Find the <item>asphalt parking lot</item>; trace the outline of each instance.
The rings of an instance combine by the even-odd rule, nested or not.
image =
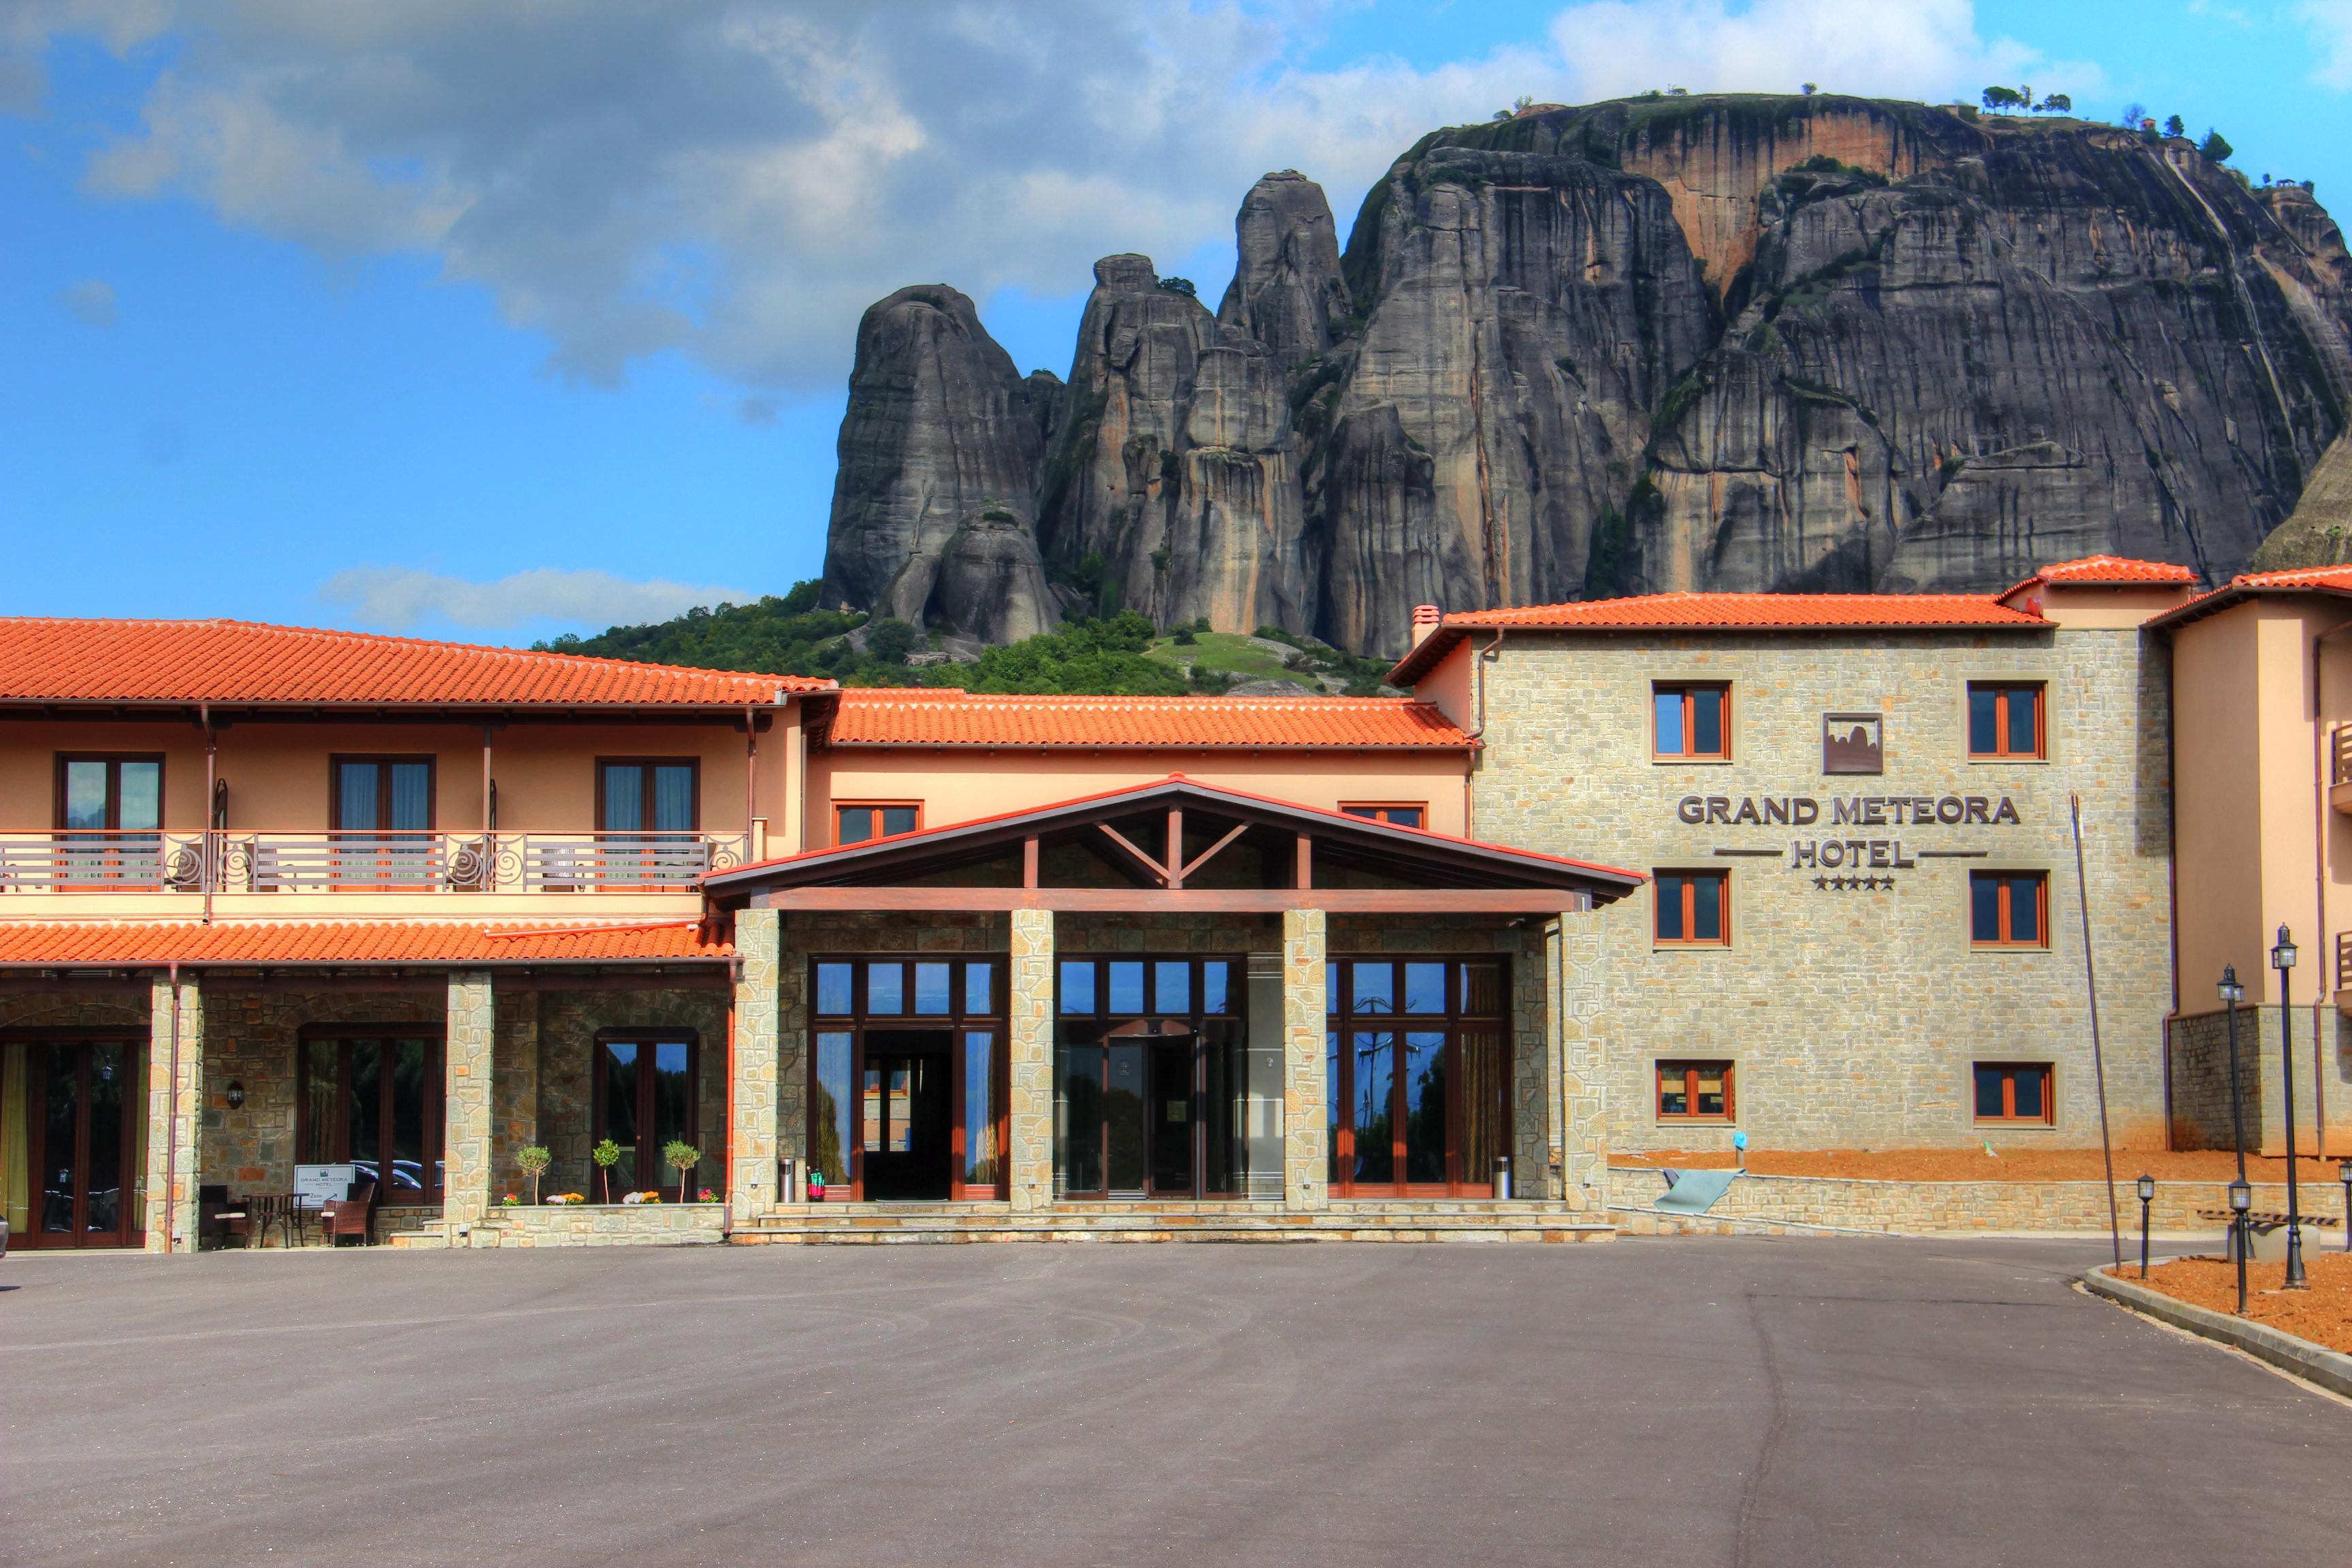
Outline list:
[[[1533,1563],[1626,1564],[2169,1563],[2343,1556],[2352,1409],[2067,1288],[2099,1249],[2069,1243],[1659,1239],[1586,1247],[1208,1245],[209,1255],[192,1259],[14,1255],[0,1265],[0,1561],[15,1563]]]

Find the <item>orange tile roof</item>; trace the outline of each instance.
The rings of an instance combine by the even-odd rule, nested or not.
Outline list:
[[[2189,599],[2146,623],[2152,629],[2169,629],[2231,607],[2252,598],[2298,593],[2311,593],[2329,595],[2352,595],[2352,564],[2237,574],[2224,586]]]
[[[970,694],[957,689],[852,689],[842,691],[826,741],[835,746],[1189,749],[1213,748],[1467,749],[1470,739],[1432,705],[1405,699],[1322,697],[1162,697]]]
[[[733,954],[730,942],[705,941],[705,928],[696,923],[587,926],[493,925],[418,921],[336,922],[50,921],[0,921],[0,966],[146,966],[170,963],[233,965],[508,964],[520,963],[649,962],[727,959]]]
[[[2152,562],[2106,555],[2096,555],[2044,566],[1999,596],[2004,599],[2025,588],[2042,584],[2080,586],[2193,585],[2200,580],[2193,569],[2178,563]]]
[[[1395,666],[1389,678],[1391,684],[1407,684],[1419,679],[1470,631],[1482,628],[1677,632],[1822,630],[2046,629],[2051,624],[2039,616],[2011,608],[1987,595],[1831,595],[1676,592],[1630,597],[1450,614]]]
[[[782,693],[831,690],[830,680],[672,667],[613,659],[228,620],[107,620],[0,617],[0,702],[325,706],[738,707],[772,702]]]

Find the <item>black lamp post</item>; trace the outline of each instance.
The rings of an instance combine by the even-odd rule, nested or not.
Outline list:
[[[2346,1232],[2345,1250],[2352,1253],[2352,1157],[2339,1160],[2338,1173],[2339,1180],[2345,1190],[2344,1221]]]
[[[2292,1024],[2288,973],[2296,963],[2297,952],[2286,924],[2281,923],[2270,959],[2279,979],[2282,1032],[2283,1070],[2282,1080],[2285,1131],[2287,1215],[2286,1256],[2284,1288],[2289,1289],[2307,1289],[2300,1238],[2293,1079]]]
[[[2137,1180],[2137,1193],[2142,1206],[2142,1223],[2140,1276],[2143,1280],[2148,1275],[2150,1247],[2150,1212],[2157,1184],[2152,1174],[2143,1173]]]
[[[2246,1179],[2242,1117],[2242,1100],[2235,1012],[2244,991],[2235,973],[2234,964],[2226,964],[2216,992],[2226,1008],[2233,1138],[2237,1174],[2229,1190],[2238,1279],[2238,1313],[2244,1315],[2246,1293],[2247,1249],[2250,1237],[2247,1217],[2251,1208],[2251,1188]]]
[[[2245,1311],[2247,1290],[2247,1247],[2250,1233],[2248,1218],[2252,1202],[2251,1185],[2242,1175],[2228,1186],[2228,1198],[2236,1239],[2235,1251],[2238,1298],[2237,1313],[2242,1317]]]

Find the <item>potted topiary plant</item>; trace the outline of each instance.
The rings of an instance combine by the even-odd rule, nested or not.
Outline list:
[[[544,1146],[534,1144],[521,1148],[516,1152],[516,1163],[530,1179],[532,1189],[531,1202],[535,1206],[541,1204],[541,1182],[545,1172],[551,1167],[552,1161],[551,1150]]]
[[[611,1172],[619,1160],[621,1153],[620,1146],[613,1139],[607,1138],[597,1142],[591,1150],[591,1158],[599,1168],[600,1179],[604,1204],[612,1201],[610,1186]]]
[[[671,1140],[664,1149],[664,1162],[677,1170],[679,1182],[679,1203],[687,1202],[688,1176],[699,1163],[702,1156],[698,1148],[681,1140]]]

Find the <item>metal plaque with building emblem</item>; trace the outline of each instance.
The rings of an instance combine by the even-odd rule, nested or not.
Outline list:
[[[1826,713],[1822,719],[1822,772],[1826,774],[1880,774],[1883,771],[1883,720],[1878,713]]]

